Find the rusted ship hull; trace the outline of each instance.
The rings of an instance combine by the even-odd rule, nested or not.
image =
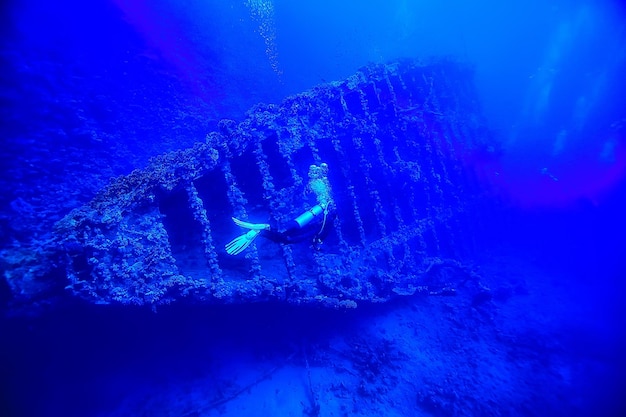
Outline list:
[[[260,105],[252,109],[243,122],[221,121],[219,131],[210,133],[202,144],[154,158],[147,168],[116,179],[89,204],[73,211],[57,224],[58,243],[64,257],[69,291],[92,302],[159,305],[183,299],[203,303],[234,303],[278,300],[293,303],[311,303],[335,307],[353,307],[362,302],[381,302],[397,295],[445,288],[445,278],[432,276],[432,271],[443,265],[454,265],[471,244],[464,234],[476,185],[463,164],[463,155],[484,144],[477,132],[481,129],[470,70],[451,62],[439,62],[423,65],[411,60],[390,65],[368,66],[344,81],[327,84],[288,98],[281,105]],[[223,246],[242,231],[230,221],[232,216],[250,221],[289,220],[311,206],[311,196],[306,193],[306,175],[309,164],[327,163],[337,210],[328,238],[320,246],[308,242],[286,245],[258,239],[242,255],[230,256]]]

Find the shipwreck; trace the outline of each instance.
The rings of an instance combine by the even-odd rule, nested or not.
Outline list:
[[[454,293],[453,270],[463,269],[463,257],[472,250],[471,233],[481,192],[465,156],[488,146],[473,84],[472,69],[448,60],[425,63],[408,60],[390,64],[368,65],[343,81],[325,84],[285,99],[281,104],[256,105],[243,121],[222,120],[218,129],[193,147],[157,156],[145,168],[115,179],[89,203],[72,211],[56,225],[56,241],[70,293],[94,303],[117,303],[155,306],[182,300],[197,303],[239,303],[269,301],[347,308],[363,303],[382,302],[397,296],[422,292],[433,294]],[[224,246],[242,231],[231,221],[232,217],[248,221],[289,220],[311,207],[313,197],[307,191],[307,169],[326,162],[336,208],[330,231],[323,243],[278,244],[259,238],[237,257],[227,253]]]

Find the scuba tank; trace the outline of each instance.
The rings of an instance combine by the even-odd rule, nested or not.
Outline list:
[[[319,204],[314,206],[293,220],[299,225],[300,229],[309,223],[317,216],[323,213],[324,210]]]

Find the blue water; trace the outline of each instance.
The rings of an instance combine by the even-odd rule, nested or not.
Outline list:
[[[0,415],[7,416],[617,416],[626,411],[626,311],[623,300],[626,295],[626,92],[626,10],[618,1],[438,1],[398,0],[294,2],[285,0],[215,1],[24,1],[3,2],[1,30],[0,269],[0,347]],[[112,178],[146,167],[151,157],[198,143],[224,119],[243,120],[248,110],[258,103],[275,103],[320,84],[345,79],[367,64],[447,56],[474,69],[477,99],[497,148],[488,158],[475,157],[471,174],[495,212],[483,213],[479,236],[462,236],[462,241],[475,243],[471,264],[489,298],[407,296],[346,311],[272,303],[221,306],[178,303],[159,308],[95,305],[72,297],[64,290],[68,278],[57,269],[40,274],[56,222],[94,197]]]

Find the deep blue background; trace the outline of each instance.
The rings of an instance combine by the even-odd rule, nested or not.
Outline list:
[[[388,62],[400,57],[450,56],[475,66],[480,101],[502,150],[498,164],[485,163],[482,179],[486,189],[511,209],[511,215],[485,232],[495,247],[504,247],[521,258],[535,261],[569,281],[580,301],[589,304],[588,322],[596,323],[597,341],[613,353],[623,347],[624,312],[626,240],[624,175],[626,171],[626,25],[624,9],[617,1],[410,1],[406,0],[346,1],[122,1],[25,1],[3,2],[0,54],[1,64],[0,245],[32,247],[67,211],[88,201],[112,177],[145,165],[150,156],[200,141],[223,118],[242,119],[247,109],[259,102],[274,102],[323,82],[342,79],[369,62]],[[301,338],[327,337],[368,317],[293,310],[275,306],[165,311],[157,317],[148,312],[71,305],[39,318],[14,318],[2,322],[2,370],[6,408],[0,412],[46,415],[48,410],[74,415],[90,415],[120,399],[124,392],[149,388],[155,379],[184,377],[207,351],[274,342],[279,346]],[[119,377],[126,370],[129,375],[145,375],[146,380]],[[210,319],[227,315],[228,323]],[[208,334],[221,335],[218,345]]]

